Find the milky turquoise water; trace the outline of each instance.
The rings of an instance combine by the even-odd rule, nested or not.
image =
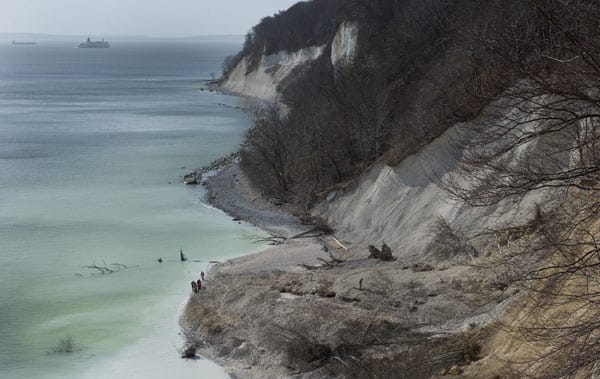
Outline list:
[[[232,222],[228,216],[202,205],[202,188],[181,186],[179,176],[235,148],[250,122],[242,113],[218,104],[239,105],[240,99],[201,91],[199,81],[218,71],[223,57],[240,49],[237,43],[115,43],[110,49],[76,49],[74,43],[40,43],[35,46],[0,46],[0,378],[113,378],[187,377],[197,373],[203,378],[224,376],[220,370],[205,361],[186,362],[176,358],[180,340],[176,330],[180,309],[189,293],[189,282],[209,267],[208,261],[239,255],[258,248],[248,236],[260,233],[252,227]],[[126,264],[128,269],[103,276],[83,265]],[[70,354],[49,353],[63,336],[75,341],[76,351]],[[180,247],[191,260],[202,261],[181,263],[177,261]]]

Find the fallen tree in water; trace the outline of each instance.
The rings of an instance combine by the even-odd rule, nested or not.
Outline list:
[[[94,273],[96,274],[100,274],[102,275],[115,273],[129,268],[127,265],[119,263],[111,263],[107,265],[107,264],[103,262],[103,263],[104,264],[100,265],[93,263],[92,265],[82,266],[84,268],[97,271]]]

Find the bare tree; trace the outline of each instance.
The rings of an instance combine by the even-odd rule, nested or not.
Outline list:
[[[525,362],[527,374],[548,378],[572,377],[578,374],[589,374],[596,370],[600,348],[599,298],[600,270],[600,246],[596,239],[600,206],[600,151],[598,147],[600,112],[600,43],[596,31],[600,10],[600,3],[589,1],[532,1],[499,3],[489,9],[496,13],[501,5],[511,8],[512,17],[505,26],[493,19],[473,35],[481,49],[488,51],[495,60],[505,60],[506,77],[513,79],[512,85],[494,100],[477,122],[465,132],[457,146],[462,157],[457,175],[444,181],[443,186],[454,196],[473,206],[489,206],[508,201],[517,203],[538,192],[550,200],[519,228],[509,227],[488,231],[491,236],[504,236],[493,255],[494,261],[512,273],[509,284],[526,289],[530,297],[527,317],[507,326],[526,341],[544,346],[543,352]]]
[[[225,76],[229,75],[233,70],[236,66],[238,62],[236,62],[236,56],[234,55],[230,55],[225,58],[222,64],[222,75]]]
[[[255,125],[247,133],[241,151],[242,163],[252,171],[257,172],[263,171],[262,176],[266,176],[274,179],[274,185],[279,192],[284,193],[290,190],[291,180],[291,176],[288,164],[290,157],[288,144],[292,143],[287,134],[286,125],[286,121],[277,106],[273,105],[266,108],[257,109],[255,113]]]

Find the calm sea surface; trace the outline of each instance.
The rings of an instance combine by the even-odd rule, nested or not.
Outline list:
[[[200,90],[200,81],[219,71],[222,58],[240,49],[237,43],[114,43],[110,49],[76,49],[76,42],[62,43],[54,42],[28,46],[0,45],[0,378],[131,378],[224,377],[221,369],[204,360],[185,361],[178,358],[177,348],[181,346],[177,323],[181,308],[190,291],[189,282],[209,267],[208,261],[240,255],[258,247],[248,237],[261,232],[249,226],[235,224],[228,216],[200,204],[203,189],[181,186],[179,176],[236,148],[250,121],[240,112],[219,104],[238,105],[239,99]],[[127,265],[127,269],[105,275],[84,266],[113,264]],[[76,350],[69,354],[54,352],[61,339],[72,338]],[[200,261],[182,263],[177,260],[180,247],[191,260]]]

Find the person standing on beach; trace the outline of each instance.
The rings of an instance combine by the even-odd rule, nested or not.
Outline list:
[[[194,281],[192,281],[191,284],[193,293],[197,293],[198,291],[197,283]]]
[[[202,282],[199,278],[197,281],[197,289],[199,292],[202,288]]]
[[[201,280],[204,281],[205,279],[205,274],[202,270],[201,272]]]

